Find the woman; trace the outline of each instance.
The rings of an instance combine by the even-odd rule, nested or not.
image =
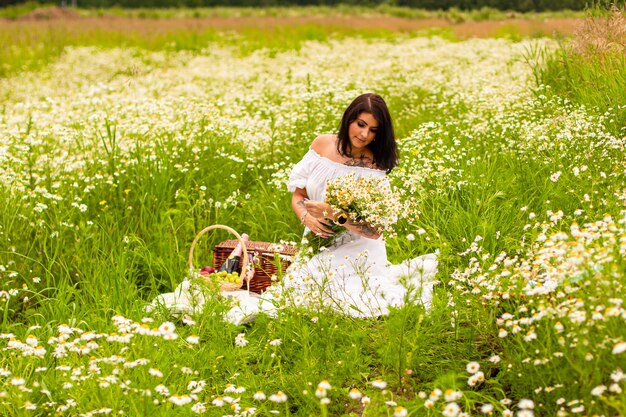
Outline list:
[[[338,133],[316,137],[303,159],[293,167],[287,188],[292,192],[292,209],[305,227],[305,238],[309,232],[325,238],[332,235],[331,222],[341,225],[346,229],[331,247],[310,258],[296,260],[286,272],[281,284],[270,288],[262,297],[244,299],[227,314],[227,321],[240,324],[259,312],[272,313],[280,305],[304,305],[315,308],[329,307],[338,312],[357,317],[374,317],[387,314],[390,306],[398,306],[406,302],[423,302],[428,308],[432,292],[432,277],[436,274],[437,256],[432,254],[406,261],[399,265],[390,265],[387,260],[385,243],[375,228],[364,222],[358,222],[340,213],[333,212],[332,207],[324,201],[325,182],[351,173],[359,177],[384,177],[397,165],[398,155],[393,126],[387,105],[379,95],[370,93],[357,97],[344,112]]]

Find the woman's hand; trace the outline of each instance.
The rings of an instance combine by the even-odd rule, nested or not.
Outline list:
[[[322,201],[310,200],[304,200],[304,205],[308,213],[312,216],[316,218],[321,218],[319,219],[325,218],[332,219],[332,207],[328,204]]]
[[[330,205],[321,201],[311,200],[305,200],[304,203],[307,213],[304,217],[303,224],[314,233],[325,238],[330,237],[334,232],[329,228],[331,224],[328,219],[331,217],[332,209]]]

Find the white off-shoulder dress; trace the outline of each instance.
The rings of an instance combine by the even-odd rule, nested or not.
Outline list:
[[[369,239],[345,230],[334,245],[309,258],[298,256],[285,273],[282,280],[259,296],[253,293],[238,292],[233,299],[234,306],[225,314],[225,320],[234,324],[240,324],[251,320],[259,314],[275,315],[280,309],[298,306],[317,310],[329,309],[338,313],[363,318],[387,315],[390,307],[398,307],[406,303],[420,303],[427,309],[431,305],[433,281],[437,271],[438,259],[434,253],[407,260],[395,265],[388,263],[384,239]],[[297,188],[305,189],[310,200],[323,200],[327,180],[353,173],[358,177],[386,177],[384,171],[362,167],[344,165],[322,156],[310,148],[301,161],[294,166],[289,179],[288,188],[291,193]],[[161,305],[176,313],[190,313],[202,308],[205,300],[201,291],[186,279],[173,293],[162,294],[153,301],[149,309]],[[304,237],[311,232],[305,228]]]
[[[227,320],[238,324],[261,312],[273,314],[278,306],[304,306],[317,309],[329,308],[339,313],[357,317],[375,317],[388,314],[390,306],[398,307],[407,302],[420,303],[429,309],[432,297],[432,287],[438,264],[437,255],[433,253],[407,260],[394,266],[388,262],[384,239],[371,239],[360,236],[346,230],[332,246],[310,258],[297,259],[285,273],[281,283],[272,287],[259,298],[253,297],[242,300],[227,315]],[[362,167],[345,165],[322,156],[310,148],[301,161],[292,168],[287,188],[291,193],[298,188],[305,189],[310,200],[324,200],[326,181],[353,173],[358,177],[386,177],[384,171]],[[310,232],[307,228],[304,233],[306,237]]]

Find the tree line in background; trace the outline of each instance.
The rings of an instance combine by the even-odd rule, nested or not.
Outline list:
[[[497,9],[524,12],[533,11],[537,12],[569,9],[574,10],[582,10],[593,5],[590,0],[77,0],[78,6],[85,8],[104,8],[117,6],[127,8],[147,8],[202,7],[223,6],[246,7],[295,6],[333,6],[341,4],[345,5],[374,6],[384,5],[415,8],[430,10],[446,10],[454,7],[464,10],[480,9],[485,7]],[[0,7],[17,4],[25,2],[20,0],[0,0]],[[39,0],[40,4],[61,4],[61,0]],[[626,0],[622,0],[615,3],[624,4]]]

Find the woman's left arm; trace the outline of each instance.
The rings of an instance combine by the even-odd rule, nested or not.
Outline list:
[[[366,238],[373,239],[375,240],[380,238],[381,234],[372,226],[365,222],[356,222],[348,218],[346,222],[343,225],[346,229],[358,235],[362,236]]]

